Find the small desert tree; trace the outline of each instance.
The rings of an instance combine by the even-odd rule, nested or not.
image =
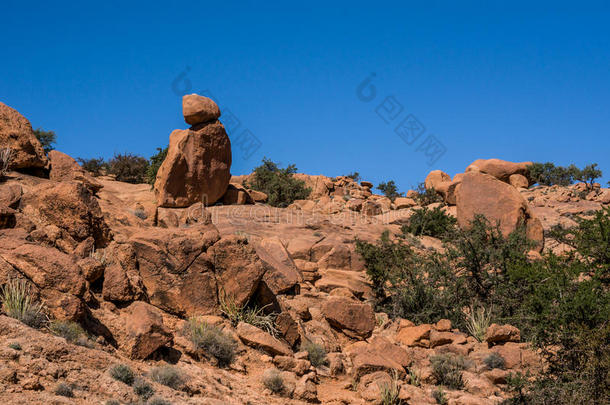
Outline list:
[[[394,181],[392,180],[391,180],[387,182],[383,182],[378,185],[377,188],[379,190],[387,197],[392,201],[393,201],[398,197],[404,196],[403,195],[403,193],[399,193],[396,185]]]
[[[39,129],[34,130],[34,134],[41,144],[45,153],[45,154],[54,149],[53,145],[56,141],[56,135],[54,131],[46,131],[41,128],[37,128]]]
[[[147,171],[147,182],[153,186],[156,180],[157,173],[159,169],[166,157],[168,152],[168,147],[163,148],[157,148],[157,153],[152,156],[149,161],[149,165]]]
[[[311,189],[306,187],[305,182],[294,177],[297,169],[295,165],[289,165],[285,168],[281,168],[275,163],[269,159],[263,158],[262,164],[255,169],[251,181],[245,184],[252,189],[264,192],[268,197],[268,204],[277,207],[285,207],[299,199],[305,199],[309,196]]]

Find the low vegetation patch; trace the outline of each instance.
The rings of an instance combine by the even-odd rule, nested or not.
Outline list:
[[[117,154],[107,162],[108,173],[115,176],[116,180],[129,183],[138,184],[147,182],[147,173],[149,165],[148,160],[143,157],[127,153],[125,154]]]
[[[306,187],[305,182],[294,177],[297,170],[295,165],[289,165],[285,168],[281,168],[275,163],[267,158],[263,158],[262,164],[253,170],[252,180],[245,185],[254,190],[264,192],[268,197],[267,203],[272,206],[279,207],[286,207],[291,204],[296,200],[307,198],[311,192],[311,189]]]
[[[394,372],[390,383],[386,383],[379,386],[381,396],[380,400],[382,405],[402,405],[403,403],[399,396],[400,394],[400,381],[398,376],[396,372]]]
[[[492,369],[505,369],[506,363],[505,364],[505,359],[499,354],[495,352],[494,352],[485,357],[483,361],[487,368],[491,370]]]
[[[415,236],[429,236],[443,239],[455,231],[457,220],[456,218],[448,214],[440,207],[435,207],[432,209],[428,209],[427,206],[419,209],[415,209],[408,220],[408,224],[403,225],[401,229],[403,233],[409,233]]]
[[[231,364],[234,360],[237,344],[230,335],[227,334],[217,327],[195,318],[191,318],[186,327],[185,333],[191,340],[195,348],[203,351],[216,359],[220,367],[225,367]]]
[[[11,317],[17,319],[31,327],[38,328],[42,327],[46,323],[47,319],[43,312],[42,305],[34,301],[34,295],[28,282],[24,280],[13,280],[7,282],[0,291],[0,298],[2,302],[2,307],[6,314]]]
[[[301,348],[308,353],[308,359],[313,366],[317,367],[325,365],[328,363],[327,358],[327,354],[325,348],[321,345],[314,342],[308,342]]]
[[[152,398],[147,402],[147,405],[171,405],[171,402],[162,398],[156,397]]]
[[[285,391],[285,387],[284,382],[279,370],[275,369],[269,369],[264,372],[262,380],[264,386],[268,389],[275,394],[281,394]]]
[[[166,365],[165,366],[157,367],[153,368],[150,373],[150,378],[154,381],[174,389],[177,390],[181,388],[185,381],[184,375],[179,371],[173,367]]]
[[[10,148],[2,148],[4,149],[0,149],[0,180],[2,180],[6,175],[10,166],[12,158],[12,149]]]
[[[464,358],[460,356],[448,354],[443,354],[430,357],[430,360],[432,368],[432,374],[438,384],[454,389],[462,389],[464,385],[462,377],[462,372],[466,367]]]
[[[75,343],[79,342],[82,337],[86,338],[86,334],[82,327],[77,323],[72,321],[60,320],[54,320],[49,323],[49,330],[54,334],[58,336],[63,337],[67,341],[71,343]]]
[[[132,371],[130,367],[124,364],[118,364],[113,366],[109,369],[109,373],[111,377],[118,381],[120,381],[128,385],[132,385],[135,379],[135,375],[133,371]]]
[[[257,327],[276,337],[278,332],[275,326],[275,314],[265,314],[264,310],[267,307],[258,308],[255,306],[249,306],[247,305],[241,306],[237,304],[235,299],[231,296],[221,293],[219,298],[221,312],[230,320],[233,326],[237,326],[241,321]]]
[[[136,378],[132,386],[135,394],[143,400],[147,400],[153,396],[155,391],[151,384],[141,378]]]
[[[56,395],[71,398],[74,396],[72,387],[64,383],[61,383],[56,386],[54,392]]]
[[[438,387],[438,388],[433,390],[432,392],[432,396],[436,403],[440,405],[447,405],[448,403],[448,399],[446,394],[443,388],[442,387]]]
[[[426,206],[430,204],[439,202],[443,202],[442,196],[433,188],[428,189],[425,187],[425,183],[419,183],[416,190],[418,194],[415,196],[415,200],[419,206]]]
[[[488,328],[492,322],[492,311],[489,311],[483,307],[475,308],[471,307],[465,316],[466,328],[470,335],[477,339],[480,343],[485,339],[486,332]]]

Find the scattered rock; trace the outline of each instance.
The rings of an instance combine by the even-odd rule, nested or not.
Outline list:
[[[344,298],[338,297],[334,297],[328,299],[322,306],[322,312],[331,325],[337,328],[350,331],[355,335],[359,337],[365,338],[371,335],[376,323],[375,315],[373,310],[370,305]]]
[[[243,342],[248,345],[264,351],[272,355],[292,356],[292,351],[287,344],[277,339],[268,333],[252,325],[242,322],[237,325],[237,334],[242,341]]]

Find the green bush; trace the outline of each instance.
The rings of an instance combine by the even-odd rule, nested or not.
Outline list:
[[[454,232],[457,222],[456,218],[448,214],[440,207],[435,207],[431,210],[424,206],[423,208],[414,210],[406,225],[403,225],[401,229],[403,233],[410,233],[416,236],[424,235],[439,238],[443,238],[449,234]]]
[[[22,349],[21,345],[17,342],[13,342],[8,344],[8,347],[14,350],[16,350],[21,351]]]
[[[416,188],[417,194],[414,200],[421,206],[425,206],[430,204],[439,202],[443,202],[442,196],[433,188],[427,189],[424,182],[418,184],[417,189]]]
[[[353,172],[344,176],[350,178],[355,182],[359,182],[361,180],[361,176],[360,176],[359,172]]]
[[[76,343],[85,333],[82,327],[77,323],[72,321],[59,320],[55,320],[50,322],[49,327],[50,331],[54,334],[58,336],[63,337],[67,341],[71,343]]]
[[[505,369],[506,363],[504,358],[499,354],[495,352],[493,352],[484,358],[483,361],[487,368],[491,370],[494,369]]]
[[[53,145],[56,141],[56,135],[54,131],[46,131],[41,128],[37,128],[39,129],[34,130],[34,134],[41,144],[46,155],[47,153],[54,149]]]
[[[125,154],[116,154],[112,159],[108,161],[108,170],[109,174],[114,175],[117,181],[119,181],[136,184],[145,183],[147,182],[147,173],[149,164],[146,158],[127,153]]]
[[[191,340],[195,348],[202,350],[216,359],[220,367],[224,367],[230,365],[234,359],[237,344],[230,336],[215,326],[199,320],[195,318],[191,318],[186,327],[185,333]]]
[[[442,387],[440,387],[432,391],[432,395],[433,399],[435,399],[436,403],[440,405],[447,405],[448,403],[448,399],[446,394]]]
[[[305,199],[309,196],[311,189],[306,187],[304,181],[294,178],[297,169],[295,165],[290,165],[283,169],[279,168],[277,164],[264,157],[261,165],[254,170],[251,180],[245,185],[251,189],[263,192],[268,196],[268,204],[277,207],[286,207],[291,204],[296,200]]]
[[[576,180],[584,182],[591,188],[595,180],[602,176],[602,171],[597,168],[598,165],[595,163],[588,165],[581,169],[572,164],[566,167],[560,166],[555,166],[552,162],[541,163],[537,162],[528,166],[528,178],[535,184],[550,186],[554,185],[567,186],[571,184]]]
[[[465,361],[463,357],[451,354],[444,354],[440,355],[431,356],[430,360],[432,368],[432,375],[438,384],[454,389],[462,389],[464,386],[462,375],[462,371],[466,369]]]
[[[99,176],[108,171],[108,165],[103,158],[92,158],[88,159],[82,158],[77,158],[77,160],[83,169],[88,172],[94,176]]]
[[[470,332],[480,339],[488,322],[509,323],[520,329],[522,339],[528,341],[544,355],[546,366],[542,374],[525,379],[509,403],[553,403],[562,404],[579,403],[588,404],[599,403],[610,391],[610,296],[609,292],[610,254],[610,209],[602,209],[590,217],[578,219],[576,228],[554,231],[556,238],[570,244],[574,250],[571,254],[559,257],[549,252],[542,255],[542,260],[533,261],[527,260],[527,252],[533,245],[526,237],[523,227],[504,237],[498,226],[481,217],[476,217],[469,229],[456,231],[452,237],[445,240],[443,252],[415,251],[399,238],[391,240],[385,232],[377,243],[356,242],[356,249],[363,257],[368,275],[372,280],[378,309],[417,322],[432,323],[446,317],[456,327],[464,331],[469,324],[468,318],[476,315],[479,332]],[[447,385],[460,385],[458,373],[442,373],[443,369],[451,369],[451,363],[436,361],[439,383]]]
[[[56,386],[54,392],[56,395],[61,396],[72,398],[74,396],[72,387],[64,383],[61,383]]]
[[[285,391],[285,387],[283,379],[280,373],[277,369],[269,369],[264,372],[263,377],[263,385],[273,393],[276,394],[281,394]]]
[[[379,190],[388,198],[393,202],[397,197],[401,197],[404,196],[404,193],[399,193],[396,185],[394,181],[390,179],[390,181],[380,183],[377,187],[378,191]]]
[[[42,305],[34,302],[34,297],[29,284],[24,280],[15,280],[13,279],[4,285],[0,291],[0,298],[2,303],[2,307],[6,314],[11,317],[17,319],[31,327],[38,328],[42,327],[46,322],[46,318],[43,312]]]
[[[183,385],[185,380],[183,374],[179,371],[173,367],[166,365],[165,366],[157,367],[153,368],[150,373],[150,378],[154,381],[174,389],[177,390]]]
[[[327,354],[325,348],[321,345],[314,342],[309,342],[302,346],[302,350],[305,350],[308,354],[308,359],[314,367],[318,367],[327,364]]]
[[[128,385],[132,385],[134,381],[135,377],[134,373],[128,365],[122,364],[117,364],[110,368],[109,371],[110,376],[114,379],[122,382]]]
[[[110,399],[112,400],[107,400],[105,403],[105,405],[121,405],[119,401],[118,400]]]
[[[156,179],[157,173],[159,169],[166,157],[168,152],[168,147],[163,148],[157,148],[157,153],[152,156],[149,161],[149,165],[147,169],[146,177],[149,184],[154,185]]]
[[[147,400],[154,395],[154,389],[151,384],[140,378],[136,378],[132,386],[135,394],[143,400]]]

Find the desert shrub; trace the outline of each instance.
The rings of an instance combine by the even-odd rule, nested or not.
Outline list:
[[[121,405],[119,401],[118,400],[110,399],[112,400],[107,400],[104,405]]]
[[[382,384],[379,387],[381,399],[381,405],[402,405],[403,403],[399,396],[400,392],[400,381],[398,376],[396,372],[394,372],[390,383]]]
[[[449,387],[453,389],[459,389],[463,388],[464,384],[462,376],[462,372],[466,367],[464,358],[460,356],[449,354],[443,354],[439,355],[431,356],[430,360],[432,368],[432,374],[438,384]]]
[[[29,285],[25,280],[13,280],[8,281],[1,289],[1,298],[3,310],[9,316],[19,320],[27,325],[31,327],[38,328],[42,327],[46,323],[46,318],[43,312],[42,305],[34,302],[33,294]]]
[[[10,148],[2,148],[4,149],[0,149],[0,180],[5,177],[8,171],[9,167],[11,163],[12,155],[12,149]]]
[[[152,156],[149,160],[149,165],[147,169],[146,177],[149,184],[154,185],[156,179],[157,173],[159,169],[166,157],[168,152],[168,147],[163,148],[157,148],[157,153]]]
[[[409,368],[406,380],[408,384],[418,387],[421,386],[422,380],[421,375],[421,371],[420,373],[419,369],[413,368]]]
[[[122,364],[118,364],[113,366],[109,369],[109,373],[111,377],[128,385],[132,385],[136,376],[129,366]]]
[[[598,169],[597,163],[590,164],[581,169],[572,164],[566,167],[560,166],[555,166],[552,162],[540,163],[536,162],[528,166],[528,176],[534,184],[550,186],[555,185],[566,186],[571,184],[576,180],[581,181],[587,184],[588,188],[591,188],[596,179],[602,176],[602,171]]]
[[[291,204],[296,200],[301,199],[305,199],[309,196],[311,189],[306,187],[305,182],[294,177],[297,169],[295,165],[289,165],[285,168],[279,168],[277,164],[264,157],[261,165],[255,168],[251,180],[245,185],[254,190],[264,192],[268,197],[267,203],[272,206],[279,207],[285,207]]]
[[[20,351],[22,349],[21,345],[17,342],[11,342],[13,343],[9,343],[8,347],[12,349]]]
[[[361,180],[361,176],[360,176],[359,172],[353,172],[344,176],[350,178],[354,181],[357,182],[358,182]]]
[[[434,190],[434,188],[428,189],[425,187],[425,183],[421,182],[423,183],[419,183],[416,189],[417,193],[415,200],[420,206],[425,206],[434,203],[439,202],[443,202],[443,198],[439,193]]]
[[[134,379],[134,381],[132,386],[135,394],[143,400],[147,400],[154,395],[154,389],[150,383],[141,378]]]
[[[255,306],[250,306],[246,305],[242,306],[238,305],[232,296],[228,296],[223,292],[221,292],[219,299],[221,312],[230,320],[233,326],[237,326],[241,321],[257,327],[269,333],[274,336],[276,336],[278,332],[274,324],[275,314],[265,314],[264,310],[267,307],[258,308]]]
[[[318,367],[327,364],[327,354],[325,348],[321,345],[310,341],[303,345],[302,350],[305,350],[308,354],[308,359],[314,367]]]
[[[401,197],[405,194],[403,193],[399,193],[398,190],[397,186],[393,180],[388,180],[390,181],[380,183],[377,187],[377,189],[381,191],[384,195],[392,201],[394,201],[397,197]]]
[[[116,180],[124,182],[137,184],[146,183],[147,177],[147,172],[149,164],[147,159],[128,153],[124,154],[116,154],[112,159],[108,161],[108,172],[115,176]]]
[[[262,379],[263,385],[273,393],[276,394],[281,394],[284,392],[285,388],[284,382],[282,377],[280,373],[277,369],[269,369],[264,372]]]
[[[436,403],[440,405],[447,405],[448,403],[448,399],[446,394],[442,387],[438,387],[438,388],[432,391],[432,396]]]
[[[596,167],[598,167],[597,163],[592,164],[588,165],[581,169],[575,174],[574,179],[583,182],[587,185],[589,189],[591,189],[596,179],[602,177],[602,171]]]
[[[473,308],[472,306],[466,314],[466,328],[470,335],[477,339],[479,342],[483,342],[488,328],[491,324],[492,318],[491,311],[488,311],[485,307]]]
[[[406,225],[403,225],[401,229],[403,233],[410,233],[416,236],[424,235],[439,238],[443,238],[454,231],[455,226],[457,222],[456,218],[448,214],[440,207],[435,207],[431,210],[424,206],[423,208],[414,210]]]
[[[99,176],[108,170],[108,165],[103,158],[92,158],[88,159],[82,158],[77,158],[77,160],[83,169],[90,173],[94,176]]]
[[[39,129],[34,130],[34,134],[41,144],[46,155],[49,151],[54,150],[53,145],[56,141],[56,135],[54,131],[46,131],[41,128],[37,128]]]
[[[76,343],[85,333],[82,327],[77,323],[72,321],[58,320],[54,320],[49,323],[49,330],[54,334],[58,336],[63,337],[67,341],[71,343]]]
[[[237,344],[232,337],[224,332],[219,328],[202,321],[195,318],[191,318],[186,327],[185,333],[191,340],[195,348],[202,350],[216,359],[220,367],[228,366],[233,361]]]
[[[484,358],[483,361],[487,368],[492,369],[504,369],[506,365],[505,360],[501,355],[495,352],[493,352]]]
[[[167,365],[158,367],[153,368],[150,373],[150,378],[154,381],[167,386],[174,389],[179,389],[183,385],[185,380],[183,374],[179,371],[173,367]]]
[[[74,396],[72,387],[64,383],[59,383],[56,387],[54,391],[55,394],[59,396],[69,397],[70,398]]]
[[[170,403],[169,401],[158,397],[153,397],[155,398],[151,398],[147,403],[147,405],[171,405],[171,401]]]

